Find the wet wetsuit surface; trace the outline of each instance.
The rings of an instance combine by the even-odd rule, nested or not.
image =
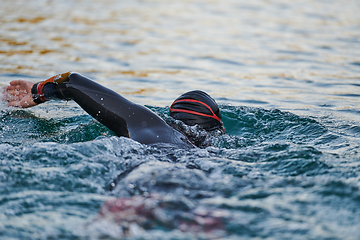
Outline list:
[[[81,106],[84,110],[119,136],[125,136],[144,144],[169,143],[175,144],[184,147],[191,147],[192,145],[183,134],[179,132],[170,126],[156,114],[146,107],[136,104],[126,99],[117,93],[81,75],[77,73],[72,73],[63,81],[46,84],[43,88],[43,94],[48,99],[56,99],[73,100]]]

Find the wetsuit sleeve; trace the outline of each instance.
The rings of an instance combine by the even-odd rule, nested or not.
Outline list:
[[[79,74],[70,72],[55,76],[43,82],[34,85],[33,90],[33,99],[40,103],[53,99],[73,100],[81,106],[86,112],[113,131],[116,135],[121,136],[129,137],[141,143],[148,144],[164,142],[167,143],[175,143],[184,144],[184,136],[175,130],[156,114],[146,107],[136,104],[126,99],[119,94]]]

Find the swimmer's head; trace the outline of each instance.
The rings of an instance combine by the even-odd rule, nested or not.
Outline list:
[[[220,110],[217,104],[214,99],[210,97],[207,93],[202,91],[196,90],[185,93],[176,99],[171,106],[169,110],[170,116],[185,123],[187,125],[191,126],[195,125],[199,125],[203,128],[208,131],[217,130],[215,129],[223,130],[223,124],[221,120],[221,115]]]

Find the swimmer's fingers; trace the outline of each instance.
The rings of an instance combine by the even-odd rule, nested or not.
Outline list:
[[[8,106],[13,107],[21,107],[21,105],[20,101],[10,101],[9,103],[8,101]]]
[[[13,80],[15,81],[11,81],[9,86],[6,87],[6,91],[17,90],[24,90],[30,93],[31,91],[31,87],[32,87],[34,83],[29,81],[21,80]]]
[[[17,97],[15,96],[11,97],[8,96],[6,100],[4,100],[8,102],[8,106],[15,107],[27,108],[30,107],[37,105],[34,101],[33,102],[32,96],[25,95],[27,96]]]
[[[14,89],[16,90],[8,90],[4,92],[4,96],[9,98],[10,99],[18,98],[22,96],[27,94],[27,91],[22,90],[18,90]]]

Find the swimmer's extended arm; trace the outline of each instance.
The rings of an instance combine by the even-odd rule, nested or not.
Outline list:
[[[157,115],[147,108],[134,103],[126,99],[117,93],[77,73],[68,72],[63,74],[57,75],[43,82],[33,84],[29,92],[28,84],[25,91],[28,93],[27,98],[22,100],[18,99],[13,103],[8,99],[9,105],[21,107],[30,107],[49,100],[54,99],[73,100],[79,104],[86,112],[113,131],[116,135],[129,137],[141,143],[149,144],[162,142],[171,143],[184,144],[183,135],[175,130],[167,124]],[[8,95],[15,96],[9,92]],[[32,99],[28,98],[32,95]]]
[[[129,107],[134,104],[111,90],[77,73],[68,72],[66,73],[60,74],[50,78],[48,80],[34,84],[31,90],[33,101],[37,104],[39,104],[52,99],[73,100],[79,104],[83,109],[96,119],[115,132],[119,136],[124,136],[129,137],[128,124],[124,117],[124,112],[121,113],[117,111],[127,106]]]

